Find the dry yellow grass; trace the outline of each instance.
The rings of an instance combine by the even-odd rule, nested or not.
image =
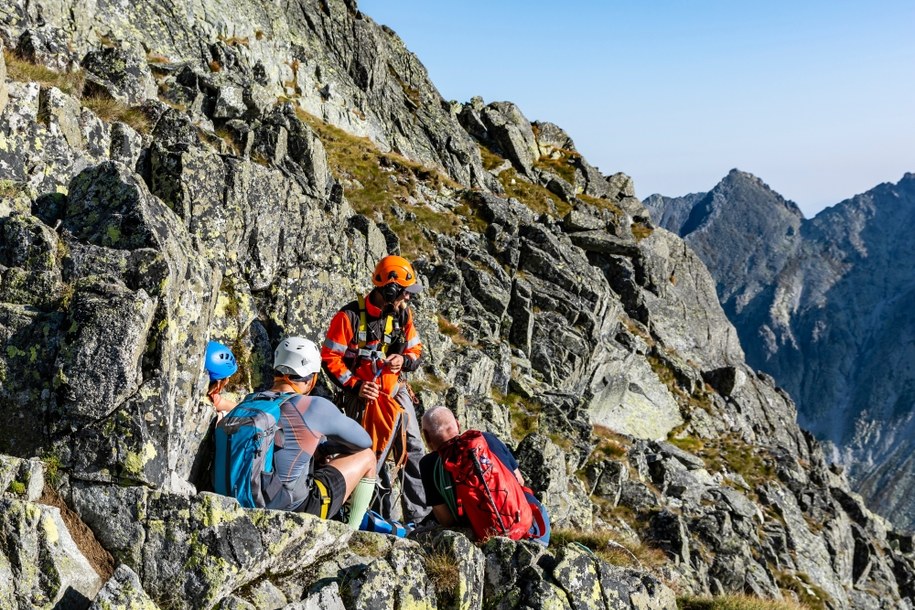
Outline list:
[[[728,595],[726,596],[691,596],[677,598],[678,610],[805,610],[810,607],[791,601],[766,600],[742,595]]]
[[[151,128],[148,117],[140,108],[132,107],[111,98],[98,96],[84,97],[81,104],[91,110],[100,118],[108,122],[124,122],[140,133],[148,134]]]
[[[36,82],[45,87],[55,87],[68,94],[81,99],[81,104],[92,111],[103,120],[110,122],[119,121],[127,124],[139,132],[148,133],[150,129],[148,118],[141,110],[110,98],[101,96],[82,97],[85,78],[82,71],[61,72],[24,60],[8,50],[4,50],[4,57],[7,67],[8,77],[12,80],[23,82]]]
[[[466,200],[455,212],[435,210],[422,204],[413,204],[420,186],[439,192],[446,190],[457,191],[463,189],[460,185],[437,170],[426,167],[397,154],[380,152],[368,138],[354,136],[301,110],[297,110],[298,117],[310,126],[324,145],[332,174],[345,185],[346,197],[357,212],[373,218],[379,214],[400,238],[402,254],[410,259],[434,251],[435,247],[427,232],[454,235],[458,234],[465,226],[473,230],[482,230],[471,204]],[[395,205],[414,216],[416,220],[404,220],[392,212]]]
[[[77,97],[81,95],[84,82],[84,74],[80,71],[62,73],[38,64],[35,64],[23,59],[14,53],[6,49],[3,51],[9,79],[21,82],[35,82],[47,87],[56,87],[66,93]]]
[[[601,530],[584,531],[564,528],[557,528],[552,531],[551,538],[551,545],[574,543],[580,544],[587,548],[600,558],[612,565],[627,567],[639,567],[646,569],[658,568],[668,563],[667,555],[661,550],[644,544],[615,539],[619,536],[612,532]]]
[[[439,552],[430,552],[425,555],[424,561],[426,574],[439,596],[446,600],[453,600],[457,594],[460,582],[460,571],[458,563],[449,555]]]

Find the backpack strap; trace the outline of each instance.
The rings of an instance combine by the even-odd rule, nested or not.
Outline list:
[[[322,519],[327,519],[329,509],[331,502],[331,498],[326,486],[319,478],[313,478],[313,482],[320,492],[321,502],[321,508],[318,516]]]

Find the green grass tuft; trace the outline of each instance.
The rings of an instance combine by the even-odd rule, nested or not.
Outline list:
[[[535,168],[550,172],[558,176],[570,184],[574,187],[576,183],[576,170],[575,163],[581,157],[577,152],[566,150],[558,150],[560,156],[555,158],[552,156],[542,156],[533,164]]]
[[[508,408],[509,418],[512,428],[511,432],[513,440],[520,441],[530,434],[540,430],[540,413],[543,405],[533,399],[526,399],[515,393],[504,394],[494,389],[491,394],[494,401]],[[556,444],[556,440],[551,436],[551,440]]]
[[[653,233],[654,229],[646,223],[640,222],[634,222],[631,228],[633,236],[638,242],[648,237]]]
[[[831,606],[832,597],[821,588],[814,584],[808,575],[802,572],[790,573],[792,572],[781,572],[775,571],[775,578],[778,585],[781,590],[796,594],[802,606],[811,610],[825,610]]]
[[[14,198],[24,189],[24,185],[15,181],[6,179],[0,179],[0,198]]]
[[[622,218],[624,214],[623,210],[615,203],[609,200],[590,196],[583,193],[577,195],[578,199],[597,208],[608,210],[614,214],[618,218]]]
[[[617,433],[604,426],[598,425],[592,426],[592,435],[597,438],[597,442],[589,460],[602,457],[617,461],[623,460],[632,442],[624,436]]]
[[[455,345],[460,346],[468,346],[473,343],[464,336],[459,326],[449,321],[439,313],[437,316],[437,324],[440,333],[450,338]]]
[[[20,496],[24,496],[26,492],[26,484],[17,480],[13,480],[9,485],[5,492]]]
[[[568,203],[564,202],[557,196],[542,186],[529,182],[521,177],[513,167],[500,173],[498,177],[505,191],[505,196],[509,198],[515,198],[537,214],[546,214],[558,217],[564,217],[573,208]]]
[[[505,159],[484,146],[480,146],[479,148],[484,169],[488,171],[492,171],[504,163]]]
[[[55,454],[46,454],[42,459],[44,466],[45,473],[44,474],[46,482],[53,488],[57,488],[61,483],[63,474],[61,470],[61,462],[60,457]]]

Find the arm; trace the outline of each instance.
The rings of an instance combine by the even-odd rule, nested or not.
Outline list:
[[[507,468],[511,470],[521,486],[525,486],[525,482],[516,459],[506,445],[494,435],[488,432],[484,432],[483,435],[490,449],[494,454]]]
[[[327,437],[328,441],[354,452],[372,447],[372,440],[368,433],[355,421],[340,413],[334,404],[320,397],[310,397],[311,403],[303,418],[310,429]]]
[[[427,506],[431,506],[433,515],[438,523],[445,526],[452,525],[456,522],[454,517],[441,494],[435,482],[435,473],[439,459],[437,453],[431,453],[421,458],[419,467],[421,479],[423,484]]]
[[[323,345],[321,349],[322,367],[326,374],[335,385],[349,391],[358,391],[358,381],[353,375],[344,362],[344,356],[348,346],[354,334],[353,328],[347,313],[341,309],[332,319]]]
[[[449,526],[454,524],[455,522],[454,518],[449,508],[444,504],[441,504],[432,506],[432,512],[438,523],[444,526]]]

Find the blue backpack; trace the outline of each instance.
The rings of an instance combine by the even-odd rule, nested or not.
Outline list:
[[[215,430],[214,489],[216,493],[236,498],[241,506],[247,508],[264,507],[282,487],[282,482],[275,472],[273,458],[274,448],[282,448],[282,433],[278,435],[281,405],[293,395],[288,393],[275,397],[265,396],[261,394],[250,394],[218,422]]]

